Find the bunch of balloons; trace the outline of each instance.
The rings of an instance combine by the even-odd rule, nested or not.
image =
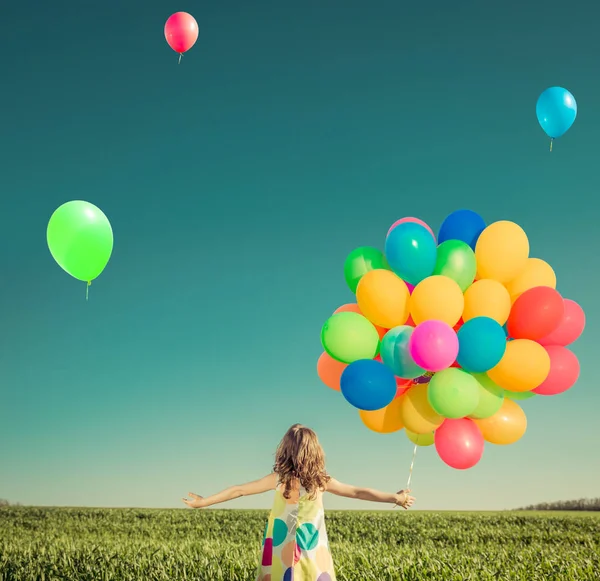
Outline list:
[[[536,106],[536,113],[538,121],[544,131],[550,138],[550,151],[552,151],[553,141],[567,132],[575,121],[577,114],[577,105],[574,96],[566,89],[555,86],[547,89],[542,93],[538,99]]]
[[[185,12],[178,12],[171,15],[165,23],[164,32],[166,40],[169,45],[175,52],[179,54],[179,64],[181,61],[182,55],[193,47],[197,40],[199,35],[199,30],[197,22],[193,16]]]
[[[47,243],[51,254],[60,267],[76,279],[87,282],[86,295],[91,281],[98,277],[106,266],[111,256],[113,247],[113,232],[109,221],[103,212],[93,204],[83,201],[71,201],[62,205],[53,212],[47,227]]]
[[[471,210],[459,210],[446,217],[436,237],[429,226],[417,218],[405,218],[392,225],[385,240],[385,253],[370,247],[356,248],[346,259],[344,271],[347,284],[356,297],[356,303],[343,305],[325,322],[320,336],[325,351],[319,358],[317,369],[321,380],[359,410],[360,419],[371,431],[389,433],[405,429],[408,438],[420,446],[435,445],[438,455],[448,465],[457,469],[469,469],[481,460],[485,442],[500,445],[515,443],[524,435],[527,425],[526,415],[516,400],[561,394],[576,384],[580,369],[576,355],[566,347],[580,337],[585,325],[584,311],[576,302],[562,297],[556,289],[556,274],[546,261],[529,256],[529,240],[523,229],[511,221],[498,221],[486,226],[483,218]]]

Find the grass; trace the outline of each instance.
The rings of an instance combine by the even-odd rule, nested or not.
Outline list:
[[[154,581],[253,581],[267,511],[100,509],[4,507],[0,511],[0,581],[131,581],[135,580]],[[420,581],[424,580],[471,581],[597,581],[600,577],[600,514],[515,512],[496,513],[414,512],[333,512],[328,514],[327,525],[338,581]]]

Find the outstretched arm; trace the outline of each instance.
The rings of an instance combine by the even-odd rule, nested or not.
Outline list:
[[[394,494],[368,488],[364,488],[342,483],[332,478],[327,485],[327,491],[333,494],[343,497],[383,503],[393,503],[408,509],[413,503],[415,499],[408,494],[411,490],[402,490]]]
[[[276,488],[277,484],[277,475],[273,473],[258,480],[244,484],[230,487],[214,495],[204,498],[193,493],[188,493],[189,499],[184,497],[182,500],[187,505],[193,508],[203,508],[235,499],[240,497],[263,493]]]

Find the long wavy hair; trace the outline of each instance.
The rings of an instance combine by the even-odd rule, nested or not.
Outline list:
[[[308,428],[299,424],[293,424],[288,430],[282,439],[276,451],[273,470],[278,476],[280,483],[284,485],[283,497],[289,500],[293,487],[299,483],[307,492],[310,498],[314,499],[318,490],[323,491],[330,478],[325,469],[325,455],[315,432]]]

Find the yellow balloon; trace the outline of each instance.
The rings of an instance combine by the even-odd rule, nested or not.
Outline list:
[[[507,283],[519,275],[526,265],[529,254],[529,242],[526,234],[521,227],[511,221],[499,221],[491,224],[483,230],[476,244],[475,252],[477,263],[477,279],[492,279],[502,283]]]
[[[490,417],[485,419],[473,420],[479,428],[485,440],[493,444],[502,445],[508,445],[516,442],[525,434],[527,426],[527,419],[525,413],[519,405],[506,397],[500,410]]]
[[[442,275],[435,275],[422,280],[414,289],[410,298],[410,312],[415,325],[427,320],[442,320],[452,327],[456,325],[462,316],[464,305],[464,298],[460,287],[454,280]]]
[[[464,309],[462,317],[465,322],[476,317],[488,317],[494,319],[501,325],[505,324],[510,313],[511,307],[511,302],[509,292],[502,284],[497,281],[489,279],[483,279],[477,281],[466,290],[464,296]]]
[[[540,286],[546,286],[555,289],[557,281],[555,272],[549,264],[543,260],[536,258],[528,258],[525,268],[518,276],[505,285],[510,295],[513,303],[522,293],[532,288]]]
[[[509,391],[516,392],[526,392],[535,389],[546,379],[550,371],[550,357],[546,349],[534,341],[526,339],[518,339],[507,342],[505,354],[497,366],[487,372],[488,377],[499,386]]]
[[[407,436],[409,440],[418,446],[423,447],[430,446],[434,444],[434,431],[426,434],[417,434],[408,430],[405,430]]]
[[[377,269],[368,272],[360,279],[356,291],[356,295],[358,306],[365,317],[374,324],[387,329],[406,324],[409,314],[409,299],[410,295],[406,283],[390,270]]]
[[[429,404],[427,394],[428,384],[418,384],[412,387],[399,398],[401,401],[401,415],[404,426],[413,433],[418,434],[427,434],[433,431],[443,423],[444,419],[441,415],[437,414]]]
[[[385,407],[378,410],[371,411],[359,410],[359,414],[362,421],[366,427],[375,432],[383,434],[392,433],[401,430],[403,426],[401,414],[401,402],[400,398],[396,398],[389,404]]]

